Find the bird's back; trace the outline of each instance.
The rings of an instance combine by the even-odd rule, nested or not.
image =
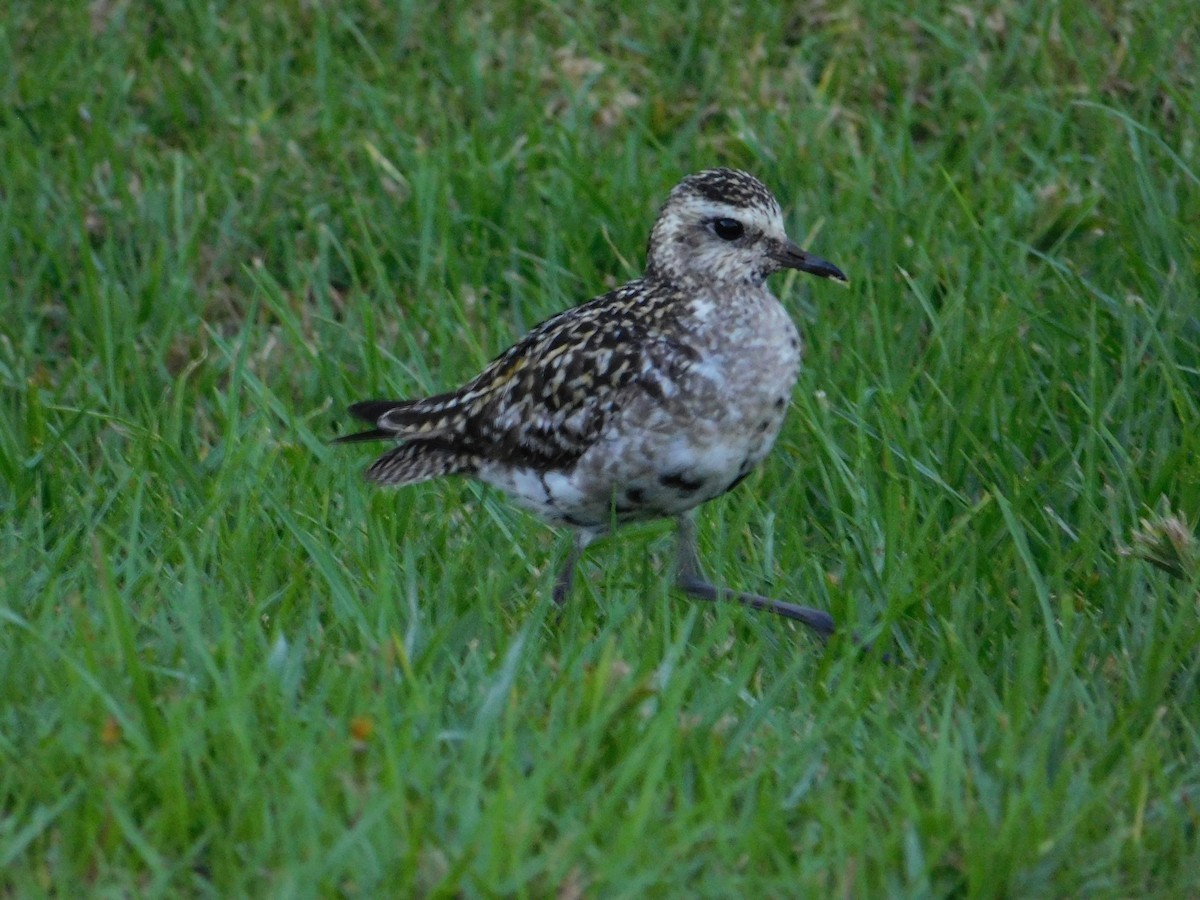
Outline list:
[[[664,379],[695,353],[676,339],[679,297],[669,286],[640,279],[545,320],[458,390],[410,400],[369,400],[351,405],[350,412],[375,428],[338,439],[341,443],[392,438],[404,442],[368,467],[367,478],[382,484],[400,486],[447,474],[476,475],[481,462],[552,469],[570,466],[590,447],[629,391],[661,392]]]

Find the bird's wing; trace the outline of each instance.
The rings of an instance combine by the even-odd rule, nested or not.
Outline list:
[[[375,423],[377,431],[368,434],[409,440],[434,439],[483,458],[542,466],[566,466],[578,458],[602,432],[610,416],[638,392],[663,399],[682,369],[700,357],[696,350],[670,337],[670,330],[660,327],[673,311],[669,291],[652,289],[639,280],[546,320],[457,391],[408,402],[368,401],[351,409],[355,414]]]

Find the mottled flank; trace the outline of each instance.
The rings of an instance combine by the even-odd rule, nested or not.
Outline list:
[[[419,400],[358,402],[350,412],[373,425],[373,430],[339,439],[344,442],[388,437],[401,443],[366,470],[368,478],[381,484],[404,485],[448,474],[465,474],[502,489],[547,520],[581,530],[583,542],[618,522],[681,514],[737,485],[767,454],[779,431],[800,360],[801,342],[795,326],[764,282],[769,275],[787,267],[845,281],[838,268],[801,250],[786,237],[780,205],[762,183],[742,171],[715,169],[689,176],[672,190],[651,231],[645,276],[544,321],[460,389]]]

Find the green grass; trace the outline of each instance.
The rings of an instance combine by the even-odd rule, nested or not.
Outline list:
[[[644,896],[1164,897],[1200,895],[1200,192],[1200,23],[1192,4],[1003,0],[985,10],[887,1],[722,10],[718,4],[583,4],[570,16],[551,4],[269,3],[10,0],[0,24],[0,884],[4,896]],[[570,610],[556,622],[547,598],[564,539],[477,486],[451,481],[382,494],[360,481],[364,449],[328,446],[353,398],[417,394],[457,384],[532,324],[637,272],[655,209],[680,175],[715,163],[749,168],[780,194],[793,236],[850,273],[850,291],[786,275],[773,282],[806,334],[808,353],[786,429],[766,467],[700,519],[707,566],[721,582],[821,607],[893,650],[895,667],[737,607],[692,605],[671,591],[669,528],[645,525],[595,546]]]

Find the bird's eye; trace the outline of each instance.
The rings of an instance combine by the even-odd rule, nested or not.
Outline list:
[[[738,239],[744,235],[744,228],[742,224],[736,220],[731,218],[724,217],[713,220],[712,225],[717,236],[727,241],[733,241]]]

